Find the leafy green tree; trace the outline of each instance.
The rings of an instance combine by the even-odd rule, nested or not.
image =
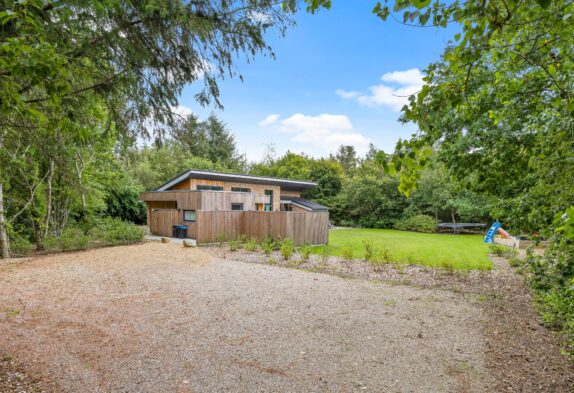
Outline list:
[[[356,225],[371,228],[390,228],[401,216],[403,211],[407,206],[407,199],[398,192],[398,177],[385,175],[380,167],[372,162],[367,162],[356,170],[355,175],[345,183],[340,199],[336,200],[334,216],[338,223],[346,225]]]
[[[136,184],[140,185],[145,190],[154,190],[169,180],[186,170],[191,169],[222,171],[230,171],[231,169],[225,167],[218,163],[214,163],[204,158],[193,156],[178,144],[168,142],[162,148],[152,147],[146,147],[139,149],[132,149],[127,152],[123,160],[123,167],[129,176],[135,180]]]
[[[195,96],[202,105],[214,100],[220,106],[217,79],[227,75],[237,75],[235,57],[243,55],[249,59],[260,53],[273,54],[264,38],[265,32],[274,27],[281,32],[291,23],[290,16],[298,7],[294,0],[283,1],[281,8],[271,1],[154,1],[126,2],[115,0],[72,0],[62,1],[30,0],[24,1],[0,0],[0,120],[0,150],[7,150],[6,156],[23,153],[6,142],[19,139],[20,134],[27,133],[41,139],[46,132],[45,146],[23,147],[28,154],[34,153],[33,175],[26,182],[32,186],[34,197],[27,198],[22,207],[26,214],[12,203],[4,208],[4,189],[19,190],[9,182],[22,180],[1,176],[0,181],[0,246],[2,258],[8,256],[5,209],[10,214],[29,215],[38,225],[38,234],[60,228],[69,219],[70,207],[78,203],[87,210],[91,195],[98,195],[93,200],[101,201],[98,182],[80,170],[73,171],[75,150],[73,134],[82,134],[84,114],[103,109],[105,114],[104,128],[124,142],[133,141],[133,135],[154,136],[160,141],[167,129],[174,126],[176,118],[172,111],[184,86],[194,82],[203,82],[204,88]],[[45,195],[45,212],[41,212],[38,193]],[[81,153],[74,163],[81,163],[88,153]],[[20,198],[8,195],[9,201]]]
[[[352,176],[359,162],[356,151],[354,147],[350,145],[341,145],[334,156],[334,159],[340,164],[344,171],[347,176]]]
[[[237,152],[236,145],[234,137],[227,127],[224,122],[217,118],[215,114],[211,114],[206,121],[199,121],[195,115],[191,114],[184,119],[181,123],[172,130],[173,141],[179,144],[193,156],[203,158],[229,168],[236,168],[241,166],[241,162]]]
[[[252,165],[251,169],[251,173],[255,175],[270,176],[287,179],[306,180],[310,180],[310,168],[312,159],[307,156],[302,154],[297,154],[289,151],[281,157],[277,159],[273,158],[259,164]]]

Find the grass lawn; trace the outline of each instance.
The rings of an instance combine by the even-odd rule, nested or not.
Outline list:
[[[481,235],[463,235],[431,234],[382,229],[330,229],[328,250],[330,255],[341,256],[344,248],[348,245],[352,248],[354,258],[364,258],[365,249],[363,241],[371,242],[377,251],[387,250],[391,262],[395,263],[412,264],[439,267],[445,267],[462,270],[476,269],[481,270],[487,270],[492,268],[492,263],[487,256],[488,248],[484,243]],[[324,246],[314,248],[314,253],[321,253]]]

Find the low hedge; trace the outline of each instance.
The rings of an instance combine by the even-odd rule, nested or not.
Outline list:
[[[419,214],[421,215],[416,215],[406,218],[400,220],[395,223],[394,228],[399,230],[420,232],[427,233],[431,233],[436,231],[438,223],[436,219],[430,216]]]

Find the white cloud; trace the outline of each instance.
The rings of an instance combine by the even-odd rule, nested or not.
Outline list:
[[[276,122],[280,116],[279,114],[271,114],[257,124],[262,127],[265,127],[270,125],[276,123]]]
[[[172,113],[173,113],[177,116],[183,117],[184,118],[188,116],[193,113],[191,109],[187,107],[182,105],[177,105],[179,106],[172,106],[171,109]]]
[[[343,115],[321,114],[317,116],[306,115],[298,113],[279,121],[279,115],[270,115],[258,124],[264,127],[268,125],[270,130],[289,135],[291,141],[317,147],[326,152],[335,150],[339,145],[353,145],[360,152],[365,152],[370,141],[369,139],[354,129],[350,120],[347,116]]]
[[[412,86],[413,85],[422,85],[423,83],[422,79],[423,75],[418,68],[415,68],[404,71],[396,71],[384,74],[380,79],[387,82],[393,82],[402,85]]]
[[[270,23],[272,19],[271,15],[256,11],[251,11],[247,14],[254,22],[263,24]]]
[[[399,112],[404,105],[408,103],[408,97],[421,89],[424,84],[423,79],[423,75],[418,68],[415,68],[404,71],[397,71],[386,73],[380,78],[384,83],[369,87],[370,93],[366,94],[353,91],[337,90],[336,94],[346,99],[354,99],[362,105],[371,107],[380,106],[386,106],[390,108],[395,112]]]
[[[343,98],[350,99],[355,98],[361,95],[361,93],[357,91],[346,91],[341,89],[337,89],[336,92],[336,94]]]

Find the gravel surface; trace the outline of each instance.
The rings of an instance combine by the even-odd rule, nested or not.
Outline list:
[[[482,318],[476,322],[486,341],[485,360],[486,371],[492,379],[485,392],[574,392],[574,364],[561,354],[560,347],[561,341],[559,336],[541,325],[534,309],[532,297],[524,282],[524,277],[515,269],[510,267],[505,259],[491,255],[494,265],[492,271],[450,271],[417,266],[387,264],[383,265],[373,265],[362,260],[355,259],[351,261],[336,257],[323,258],[313,255],[305,262],[296,254],[287,262],[276,252],[267,257],[260,252],[249,252],[242,250],[231,252],[224,247],[209,247],[208,251],[216,257],[224,257],[251,263],[272,265],[323,273],[341,277],[413,287],[446,290],[468,301],[481,310]]]
[[[487,392],[494,381],[486,366],[488,341],[481,328],[486,316],[476,302],[454,292],[340,278],[336,276],[235,261],[210,256],[205,250],[171,244],[148,243],[141,245],[119,247],[21,260],[0,265],[0,351],[25,364],[30,374],[39,375],[42,388],[55,391],[194,392]]]

